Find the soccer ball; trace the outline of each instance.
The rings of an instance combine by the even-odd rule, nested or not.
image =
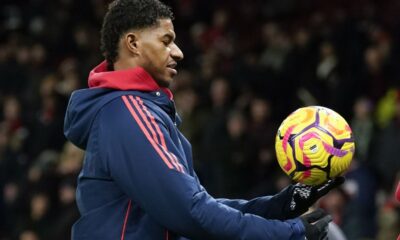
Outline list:
[[[278,162],[283,171],[295,181],[308,185],[319,185],[334,177],[342,175],[349,167],[355,151],[355,145],[353,135],[351,129],[345,119],[337,113],[328,108],[319,106],[309,106],[300,108],[292,113],[281,123],[276,136],[275,148]]]

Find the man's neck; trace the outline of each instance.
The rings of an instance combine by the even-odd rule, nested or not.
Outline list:
[[[126,59],[120,59],[113,63],[113,69],[117,71],[118,70],[124,70],[131,69],[137,66],[139,66],[135,60],[136,59],[128,59],[124,58]]]

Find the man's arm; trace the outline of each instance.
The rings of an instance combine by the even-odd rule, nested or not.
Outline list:
[[[292,185],[290,185],[275,195],[256,198],[249,201],[241,200],[218,199],[218,201],[241,211],[244,213],[252,213],[266,218],[284,220],[298,217],[308,211],[311,206],[320,198],[327,194],[331,190],[341,185],[345,181],[344,177],[337,177],[317,186],[309,186],[299,183]]]
[[[181,157],[169,136],[169,133],[163,122],[156,118],[152,119],[147,114],[152,112],[133,98],[128,96],[107,105],[100,115],[101,119],[99,137],[102,154],[107,160],[110,172],[117,185],[134,201],[138,204],[153,218],[166,228],[180,235],[195,239],[304,239],[304,226],[299,218],[286,221],[268,220],[253,214],[246,214],[216,200],[206,193],[193,177],[185,173],[187,171],[177,162]]]
[[[221,198],[217,199],[218,202],[238,210],[244,213],[248,213],[257,215],[267,219],[274,219],[283,220],[288,219],[283,208],[286,204],[282,201],[286,201],[287,199],[283,197],[283,198],[277,194],[273,196],[266,196],[255,198],[250,200],[234,199],[225,199]]]
[[[272,196],[264,196],[255,198],[250,200],[236,199],[217,198],[216,201],[223,204],[240,211],[243,213],[248,213],[257,215],[267,219],[274,219],[283,220],[290,219],[285,215],[287,214],[285,210],[284,206],[286,206],[291,197],[289,189],[284,189],[286,190]],[[196,181],[205,192],[205,188],[201,185],[200,181],[195,174]]]

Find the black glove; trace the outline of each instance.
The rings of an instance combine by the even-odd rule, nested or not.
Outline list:
[[[340,186],[345,181],[345,177],[337,177],[334,179],[330,180],[323,184],[316,186],[310,186],[299,183],[292,185],[290,189],[291,191],[291,195],[288,202],[285,206],[285,212],[287,218],[294,218],[299,216],[304,213],[320,198],[326,194],[331,190],[336,187]]]
[[[305,232],[306,240],[322,240],[327,239],[328,228],[328,224],[332,221],[332,217],[326,213],[326,212],[321,209],[318,209],[308,214],[301,216],[300,218],[305,228]]]

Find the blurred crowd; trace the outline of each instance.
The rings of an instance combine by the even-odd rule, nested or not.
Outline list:
[[[186,57],[179,65],[179,73],[172,87],[177,108],[183,120],[181,130],[192,143],[196,170],[204,186],[214,197],[250,198],[264,194],[273,194],[291,183],[277,164],[274,147],[275,134],[281,121],[298,107],[309,105],[322,105],[333,109],[345,117],[351,125],[356,141],[356,153],[343,187],[330,193],[318,204],[330,212],[349,239],[395,239],[400,231],[400,206],[394,201],[393,190],[400,178],[400,8],[400,2],[395,0],[320,1],[316,0],[239,0],[235,1],[173,0],[165,2],[174,9],[176,40]],[[29,0],[2,0],[0,12],[0,239],[36,240],[59,239],[70,239],[70,227],[79,216],[75,202],[75,188],[84,152],[65,140],[62,129],[65,109],[72,91],[86,87],[88,72],[103,60],[99,48],[99,31],[109,0]]]

